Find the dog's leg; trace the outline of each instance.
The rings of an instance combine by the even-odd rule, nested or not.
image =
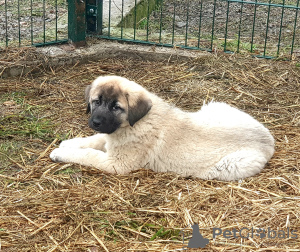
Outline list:
[[[268,159],[262,152],[252,149],[244,149],[237,151],[230,154],[221,159],[215,166],[210,173],[209,179],[216,179],[228,181],[242,179],[248,177],[253,176],[261,171],[264,167],[268,160]]]
[[[121,174],[125,173],[123,169],[118,169],[119,167],[118,163],[108,158],[108,154],[104,152],[90,148],[81,149],[77,148],[78,149],[64,148],[58,148],[51,151],[50,158],[55,162],[74,163],[79,164],[85,166],[91,166],[109,173],[117,173]]]
[[[71,149],[78,148],[83,148],[81,149],[88,148],[92,148],[97,150],[106,151],[105,146],[106,141],[105,140],[104,134],[97,134],[92,136],[84,138],[75,138],[63,141],[60,145],[59,148],[73,148]]]

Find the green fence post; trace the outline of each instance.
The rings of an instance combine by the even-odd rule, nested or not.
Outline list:
[[[103,0],[98,0],[97,5],[97,32],[98,34],[102,34],[103,17]]]
[[[68,3],[68,37],[71,42],[76,46],[84,46],[86,43],[86,5],[84,0],[69,0]]]

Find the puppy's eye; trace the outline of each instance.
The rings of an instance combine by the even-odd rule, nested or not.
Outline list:
[[[100,95],[98,100],[96,100],[94,101],[96,105],[99,105],[97,106],[101,105],[102,101],[102,95]]]
[[[115,110],[120,110],[121,108],[116,101],[112,103],[112,109]]]
[[[116,103],[113,107],[114,110],[118,110],[122,108],[118,105]]]

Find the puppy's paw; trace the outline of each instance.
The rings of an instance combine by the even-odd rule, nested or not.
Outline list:
[[[50,153],[50,159],[55,162],[64,162],[63,157],[63,149],[59,148],[55,149]]]
[[[82,138],[73,138],[75,139],[71,139],[62,141],[60,145],[59,144],[59,148],[81,148],[82,144]]]

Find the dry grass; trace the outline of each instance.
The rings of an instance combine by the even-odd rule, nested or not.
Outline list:
[[[9,251],[172,251],[183,248],[181,230],[190,223],[197,222],[203,236],[211,241],[203,251],[300,251],[300,120],[299,81],[300,71],[294,62],[280,62],[255,59],[248,57],[221,55],[209,55],[203,58],[184,63],[150,62],[121,59],[109,59],[84,65],[46,70],[41,69],[38,74],[0,80],[0,156],[3,164],[0,170],[0,250]],[[130,78],[185,110],[198,110],[204,101],[216,100],[223,101],[246,111],[262,122],[270,129],[276,140],[276,153],[264,170],[257,176],[238,182],[221,182],[179,177],[174,174],[155,173],[150,170],[139,170],[125,176],[106,174],[92,168],[69,164],[55,164],[49,158],[49,153],[62,139],[91,134],[88,128],[83,95],[84,87],[96,77],[105,74],[115,74]],[[298,238],[271,238],[227,239],[217,237],[213,242],[212,227],[231,230],[244,228],[283,230],[297,230]],[[191,228],[186,228],[185,237],[191,235]],[[35,127],[27,127],[33,120]]]

